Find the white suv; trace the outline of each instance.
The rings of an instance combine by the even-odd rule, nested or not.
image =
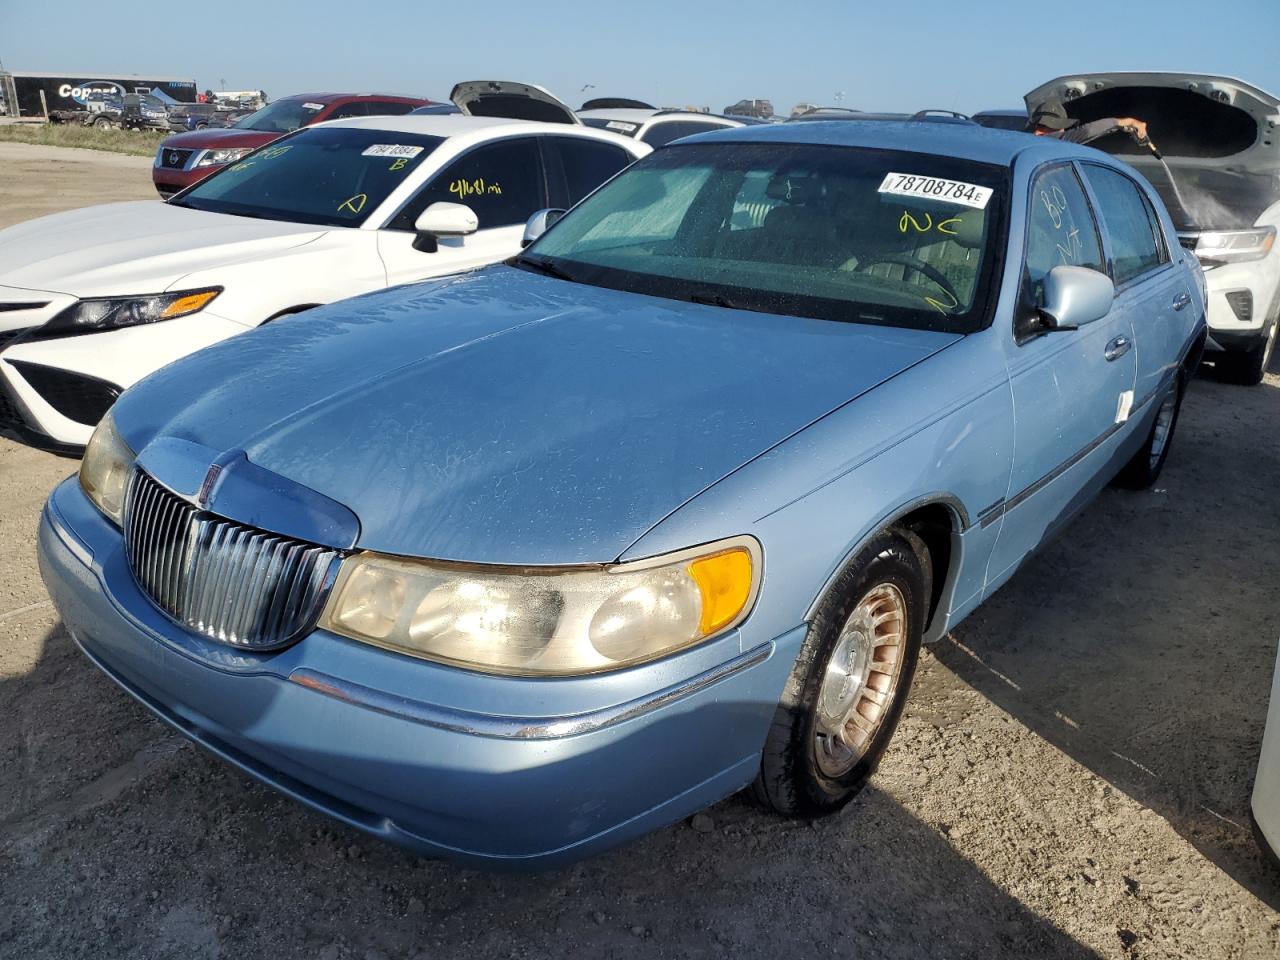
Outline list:
[[[1273,357],[1280,323],[1280,247],[1276,238],[1280,215],[1280,99],[1234,78],[1175,72],[1119,73],[1066,75],[1041,86],[1025,96],[1028,111],[1050,98],[1062,99],[1071,117],[1087,122],[1106,117],[1132,117],[1147,122],[1152,143],[1162,152],[1163,161],[1119,132],[1090,145],[1125,158],[1151,181],[1164,199],[1184,245],[1195,252],[1204,269],[1207,288],[1209,338],[1205,358],[1229,379],[1246,384],[1259,384]]]

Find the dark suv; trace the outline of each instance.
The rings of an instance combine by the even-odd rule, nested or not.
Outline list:
[[[166,198],[200,180],[222,167],[298,128],[320,122],[351,117],[407,114],[414,109],[433,102],[422,98],[369,94],[358,95],[326,93],[298,95],[276,100],[225,129],[200,129],[166,138],[159,147],[153,166],[153,182],[161,196]]]

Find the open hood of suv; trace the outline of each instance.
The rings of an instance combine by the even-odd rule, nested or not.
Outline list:
[[[581,122],[571,108],[542,87],[517,82],[485,80],[460,82],[453,89],[449,97],[464,115],[556,123],[577,124]]]
[[[1062,99],[1069,115],[1084,122],[1107,117],[1133,117],[1147,122],[1152,140],[1166,158],[1181,165],[1270,174],[1280,169],[1280,99],[1242,80],[1222,76],[1177,72],[1108,72],[1062,76],[1039,86],[1024,97],[1029,112],[1050,97]],[[1114,134],[1091,145],[1124,157],[1144,155],[1145,151],[1124,134]]]

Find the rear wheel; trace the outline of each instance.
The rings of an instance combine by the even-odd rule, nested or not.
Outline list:
[[[1179,375],[1173,387],[1161,401],[1152,426],[1146,441],[1117,475],[1114,481],[1115,485],[1132,490],[1147,489],[1156,482],[1165,464],[1178,420],[1184,389],[1184,377]]]
[[[804,642],[768,736],[753,791],[758,800],[782,814],[817,818],[838,811],[863,787],[877,767],[896,729],[915,672],[930,588],[929,557],[924,543],[910,531],[892,528],[879,534],[840,575],[820,606]]]

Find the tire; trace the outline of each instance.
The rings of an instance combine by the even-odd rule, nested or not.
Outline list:
[[[104,116],[100,116],[94,119],[93,124],[94,127],[100,130],[106,130],[114,128],[115,125],[110,118]]]
[[[1176,428],[1185,389],[1185,375],[1179,374],[1171,391],[1162,398],[1157,414],[1147,438],[1143,445],[1115,476],[1114,485],[1125,489],[1140,490],[1149,488],[1156,482],[1166,462]]]
[[[818,608],[778,707],[762,753],[761,768],[752,789],[757,801],[786,816],[816,818],[837,812],[856,795],[876,769],[896,729],[914,675],[931,589],[930,559],[926,545],[914,533],[897,527],[880,532],[837,578]],[[874,667],[891,666],[896,673]]]
[[[1273,320],[1266,336],[1249,350],[1236,352],[1224,352],[1215,358],[1216,369],[1222,379],[1235,384],[1251,386],[1261,383],[1269,367],[1274,354],[1280,328],[1280,320]]]

